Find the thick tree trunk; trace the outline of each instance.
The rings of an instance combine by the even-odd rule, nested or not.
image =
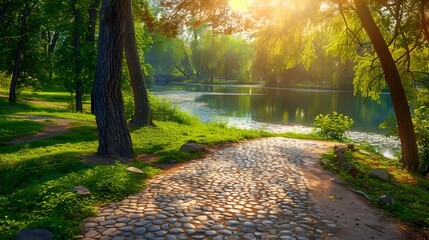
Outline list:
[[[370,38],[380,60],[391,95],[393,103],[398,124],[399,137],[401,142],[402,154],[402,160],[407,169],[412,172],[417,172],[419,169],[419,160],[418,151],[414,129],[410,111],[406,96],[397,67],[390,51],[379,29],[371,15],[368,7],[366,1],[362,0],[354,0],[357,12],[364,28]]]
[[[82,84],[83,86],[81,75],[82,69],[82,65],[80,60],[81,50],[80,33],[79,29],[81,24],[81,13],[77,6],[77,0],[72,3],[73,25],[73,31],[72,42],[74,54],[74,65],[75,97],[75,104],[76,112],[82,112],[83,110],[82,103],[83,93]]]
[[[10,87],[9,92],[9,99],[8,99],[10,103],[15,103],[16,101],[16,93],[17,83],[19,78],[20,72],[20,64],[21,62],[24,45],[24,41],[23,37],[20,37],[19,42],[18,42],[16,51],[15,56],[13,71],[13,75],[12,75]]]
[[[129,1],[103,0],[100,19],[100,29],[98,45],[98,55],[95,80],[94,83],[94,107],[98,131],[98,137],[99,141],[98,154],[102,156],[110,157],[117,156],[131,156],[133,152],[131,137],[127,125],[123,107],[123,102],[120,85],[123,49],[124,43],[124,34],[126,7]]]
[[[125,0],[128,1],[125,28],[125,53],[133,92],[134,100],[134,114],[133,118],[129,124],[133,127],[140,127],[144,126],[153,125],[150,112],[150,108],[147,90],[144,80],[140,65],[136,39],[135,37],[134,20],[132,10],[131,0]]]

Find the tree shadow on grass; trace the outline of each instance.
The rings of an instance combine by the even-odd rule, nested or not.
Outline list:
[[[0,146],[0,152],[3,154],[9,154],[16,153],[20,151],[30,151],[35,149],[42,148],[52,147],[56,145],[67,144],[71,144],[83,142],[89,142],[97,140],[97,130],[95,126],[80,126],[76,127],[70,128],[68,133],[61,134],[57,135],[53,135],[53,136],[45,139],[19,144],[13,145],[9,145],[5,144]]]

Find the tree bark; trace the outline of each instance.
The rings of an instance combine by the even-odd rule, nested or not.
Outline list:
[[[94,85],[94,107],[98,131],[99,146],[98,149],[98,155],[107,157],[122,156],[131,156],[133,152],[131,138],[124,113],[123,102],[120,85],[124,40],[125,14],[128,1],[107,0],[103,0],[100,16],[100,29],[98,45],[98,55]]]
[[[133,127],[153,126],[150,112],[150,108],[147,90],[141,69],[137,47],[137,44],[135,36],[134,21],[132,10],[131,0],[125,0],[128,1],[126,12],[125,29],[125,53],[133,92],[134,102],[134,114],[133,118],[129,124]]]
[[[16,93],[17,83],[19,78],[20,72],[20,64],[21,62],[24,45],[24,40],[22,36],[21,36],[18,42],[15,57],[13,70],[13,74],[11,80],[11,82],[9,92],[9,97],[8,101],[11,103],[15,103],[16,101]]]
[[[398,130],[402,151],[402,160],[407,169],[411,172],[418,172],[419,168],[419,159],[415,133],[410,111],[405,92],[401,82],[400,74],[390,51],[379,29],[371,15],[368,5],[365,0],[354,0],[357,12],[364,28],[369,36],[381,63],[390,92],[398,124]]]

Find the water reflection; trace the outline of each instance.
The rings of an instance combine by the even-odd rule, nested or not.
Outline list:
[[[268,123],[287,125],[298,125],[311,126],[315,117],[320,113],[325,114],[335,111],[351,116],[355,120],[355,124],[351,130],[370,132],[383,132],[377,127],[390,115],[394,115],[394,109],[389,95],[385,94],[381,96],[381,103],[379,104],[372,100],[358,96],[354,96],[353,92],[333,91],[325,91],[302,89],[269,89],[261,87],[201,86],[186,86],[183,90],[209,93],[200,97],[196,100],[207,104],[211,109],[222,110],[225,116],[241,118]]]

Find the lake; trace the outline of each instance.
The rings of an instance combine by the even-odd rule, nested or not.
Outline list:
[[[214,85],[190,84],[179,86],[182,90],[201,93],[194,101],[207,105],[211,109],[221,114],[226,117],[248,120],[257,122],[284,125],[298,125],[311,127],[315,117],[319,114],[324,114],[331,113],[335,111],[349,116],[353,118],[355,123],[351,130],[356,131],[379,133],[384,132],[378,128],[378,125],[386,120],[389,115],[394,116],[394,111],[392,102],[390,98],[390,94],[381,94],[380,103],[375,102],[371,99],[358,96],[354,96],[353,92],[349,91],[316,90],[312,89],[283,89],[267,88],[263,86],[241,85]]]

